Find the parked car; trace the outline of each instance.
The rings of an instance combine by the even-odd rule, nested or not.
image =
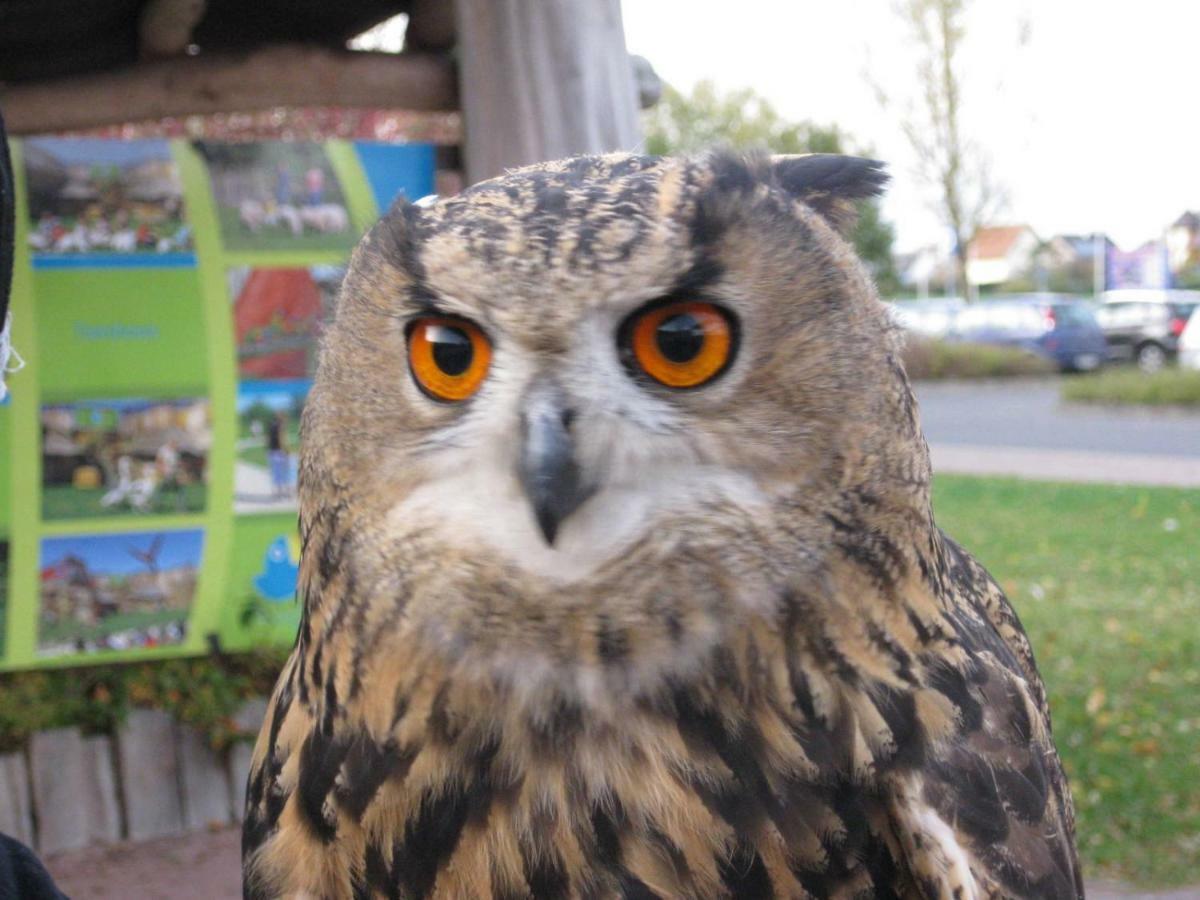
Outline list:
[[[1105,336],[1089,303],[1069,296],[1049,294],[1033,294],[981,300],[963,309],[957,316],[952,337],[960,341],[1018,347],[1034,352],[1052,361],[1063,371],[1091,371],[1103,365],[1106,353]]]
[[[1165,290],[1117,290],[1104,293],[1097,315],[1107,340],[1109,359],[1133,361],[1145,372],[1158,371],[1177,355],[1179,339],[1192,313],[1200,304],[1200,292]]]
[[[893,318],[904,330],[929,338],[946,338],[952,333],[957,315],[966,305],[961,298],[952,297],[897,301],[889,303]]]
[[[1179,338],[1178,347],[1178,362],[1181,367],[1191,369],[1200,370],[1200,306],[1191,315]]]

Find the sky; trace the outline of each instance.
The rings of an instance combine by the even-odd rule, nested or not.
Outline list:
[[[146,564],[136,558],[129,550],[147,551],[161,534],[163,540],[157,562],[159,570],[166,571],[184,566],[199,566],[203,542],[203,530],[135,532],[118,534],[47,538],[43,540],[41,550],[41,564],[43,568],[59,563],[67,556],[73,555],[83,559],[93,573],[113,575],[127,575],[147,570]]]
[[[141,163],[149,159],[166,160],[170,158],[169,144],[164,140],[155,139],[120,141],[101,139],[38,138],[28,140],[27,145],[39,147],[49,153],[64,165],[87,164],[106,164],[124,167]]]
[[[962,62],[965,132],[985,151],[993,178],[1003,186],[1006,200],[995,224],[1029,223],[1043,238],[1058,233],[1105,231],[1127,250],[1157,236],[1186,209],[1200,209],[1200,117],[1197,113],[1196,49],[1200,32],[1200,4],[1189,0],[1140,0],[1136,4],[1082,0],[971,0]],[[891,0],[741,0],[736,4],[699,0],[622,0],[628,49],[649,59],[663,80],[682,90],[707,78],[723,89],[752,87],[788,118],[838,124],[864,149],[888,162],[894,179],[883,209],[897,229],[897,250],[948,242],[948,233],[933,211],[928,190],[915,177],[914,159],[899,126],[903,111],[916,97],[917,85],[911,47]],[[882,85],[892,99],[882,107],[871,82]]]

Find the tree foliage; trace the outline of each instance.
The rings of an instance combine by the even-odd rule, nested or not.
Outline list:
[[[915,53],[919,95],[902,114],[901,127],[917,158],[918,174],[937,197],[936,208],[954,237],[953,256],[958,291],[968,298],[966,267],[968,246],[977,231],[1002,203],[1002,191],[990,175],[987,160],[981,149],[967,137],[962,125],[963,93],[961,53],[966,35],[965,20],[970,0],[900,0],[897,9],[906,26]],[[887,89],[876,83],[876,91],[885,106],[894,103]]]
[[[837,125],[825,126],[809,122],[794,122],[785,118],[765,99],[749,88],[720,93],[711,81],[700,81],[688,95],[666,85],[661,101],[644,114],[645,151],[655,155],[698,153],[716,146],[744,150],[758,149],[781,154],[862,152]],[[859,217],[851,238],[885,296],[899,288],[892,257],[893,227],[881,217],[878,200],[860,203]]]

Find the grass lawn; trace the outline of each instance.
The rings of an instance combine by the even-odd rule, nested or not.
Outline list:
[[[105,508],[99,503],[105,493],[105,489],[79,489],[66,485],[44,485],[43,490],[43,518],[47,520],[74,518],[107,517],[137,517],[151,514],[170,515],[180,513],[202,512],[205,508],[206,486],[200,482],[183,485],[180,498],[172,493],[157,493],[145,511],[137,511],[124,504]]]
[[[1066,380],[1062,384],[1062,396],[1064,400],[1090,403],[1157,406],[1170,405],[1200,408],[1200,370],[1168,368],[1152,374],[1143,373],[1135,367],[1110,368],[1097,374]]]
[[[1050,697],[1055,737],[1070,777],[1078,812],[1078,842],[1090,876],[1109,875],[1148,885],[1192,883],[1200,873],[1200,490],[1052,484],[1013,480],[941,476],[935,480],[934,505],[939,524],[986,565],[1012,599],[1031,638]]]
[[[273,226],[263,225],[258,232],[252,232],[241,223],[237,209],[218,205],[218,212],[223,243],[228,251],[278,251],[351,250],[356,242],[358,235],[351,226],[345,232],[326,234],[306,230],[297,237],[284,225]]]

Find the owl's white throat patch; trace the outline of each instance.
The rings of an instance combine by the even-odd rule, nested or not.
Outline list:
[[[516,478],[492,465],[475,465],[424,483],[392,510],[391,521],[402,529],[436,529],[442,540],[461,547],[467,553],[489,551],[531,574],[560,583],[570,583],[584,579],[652,534],[673,516],[687,515],[713,504],[733,504],[748,509],[759,508],[766,500],[750,477],[717,467],[686,463],[673,468],[657,467],[634,478],[600,485],[592,496],[560,524],[554,545],[548,544],[536,523],[531,506]]]

